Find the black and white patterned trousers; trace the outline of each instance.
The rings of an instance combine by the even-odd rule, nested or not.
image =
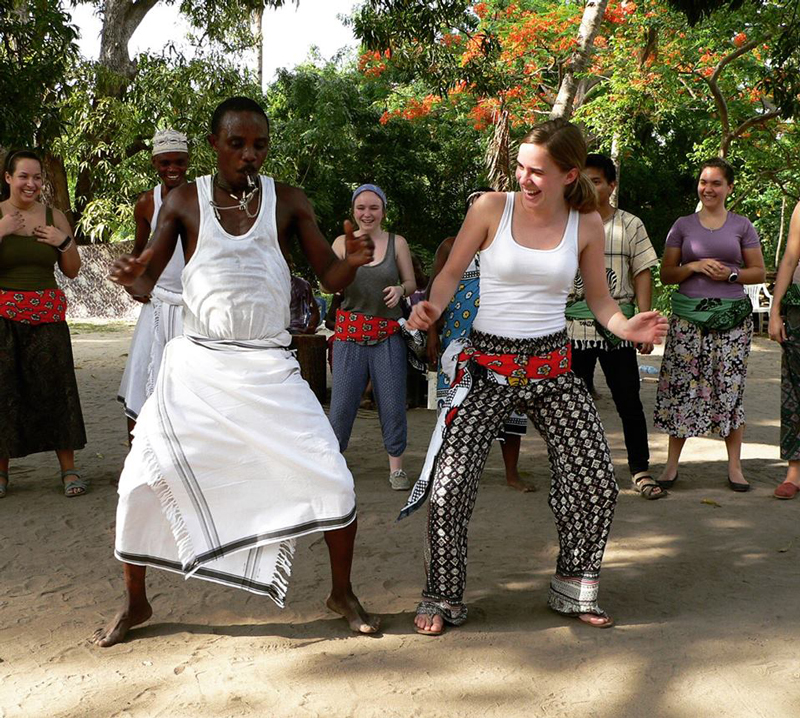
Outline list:
[[[560,547],[555,576],[551,583],[549,605],[564,613],[604,613],[597,605],[598,576],[618,494],[609,449],[598,413],[583,381],[571,372],[552,378],[520,384],[497,384],[489,373],[472,363],[469,368],[474,383],[470,392],[458,408],[446,430],[433,470],[427,531],[427,581],[423,597],[452,604],[462,604],[466,581],[468,525],[476,498],[478,485],[493,439],[510,413],[515,410],[527,415],[547,445],[552,481],[548,500],[556,521]],[[564,345],[563,332],[532,340],[507,339],[473,331],[472,344],[481,351],[494,354],[542,355]]]

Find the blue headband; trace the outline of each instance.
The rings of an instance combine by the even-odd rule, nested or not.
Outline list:
[[[370,191],[376,194],[382,200],[384,209],[386,208],[387,202],[386,196],[382,189],[376,185],[367,183],[360,186],[353,192],[351,204],[355,203],[358,196],[365,191]]]

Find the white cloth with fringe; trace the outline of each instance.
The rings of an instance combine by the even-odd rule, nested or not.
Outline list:
[[[210,210],[210,177],[197,180],[201,220],[197,247],[183,274],[186,334],[167,344],[154,392],[140,413],[131,450],[120,478],[115,554],[121,561],[160,568],[270,596],[280,607],[284,606],[296,538],[310,533],[343,528],[356,519],[354,483],[329,422],[289,349],[289,271],[276,240],[274,183],[263,176],[261,209],[252,229],[240,237],[226,234]]]

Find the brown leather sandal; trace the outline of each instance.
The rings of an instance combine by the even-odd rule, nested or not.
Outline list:
[[[632,478],[632,486],[642,497],[648,500],[656,500],[665,497],[668,493],[651,475],[648,471],[643,471],[635,474]]]

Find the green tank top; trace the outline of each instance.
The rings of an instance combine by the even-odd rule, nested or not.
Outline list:
[[[34,236],[12,235],[0,238],[0,290],[13,290],[32,291],[58,288],[53,267],[58,260],[58,252],[55,247],[39,241]],[[51,207],[46,207],[46,225],[53,225],[53,215]],[[0,218],[4,215],[0,208]]]

